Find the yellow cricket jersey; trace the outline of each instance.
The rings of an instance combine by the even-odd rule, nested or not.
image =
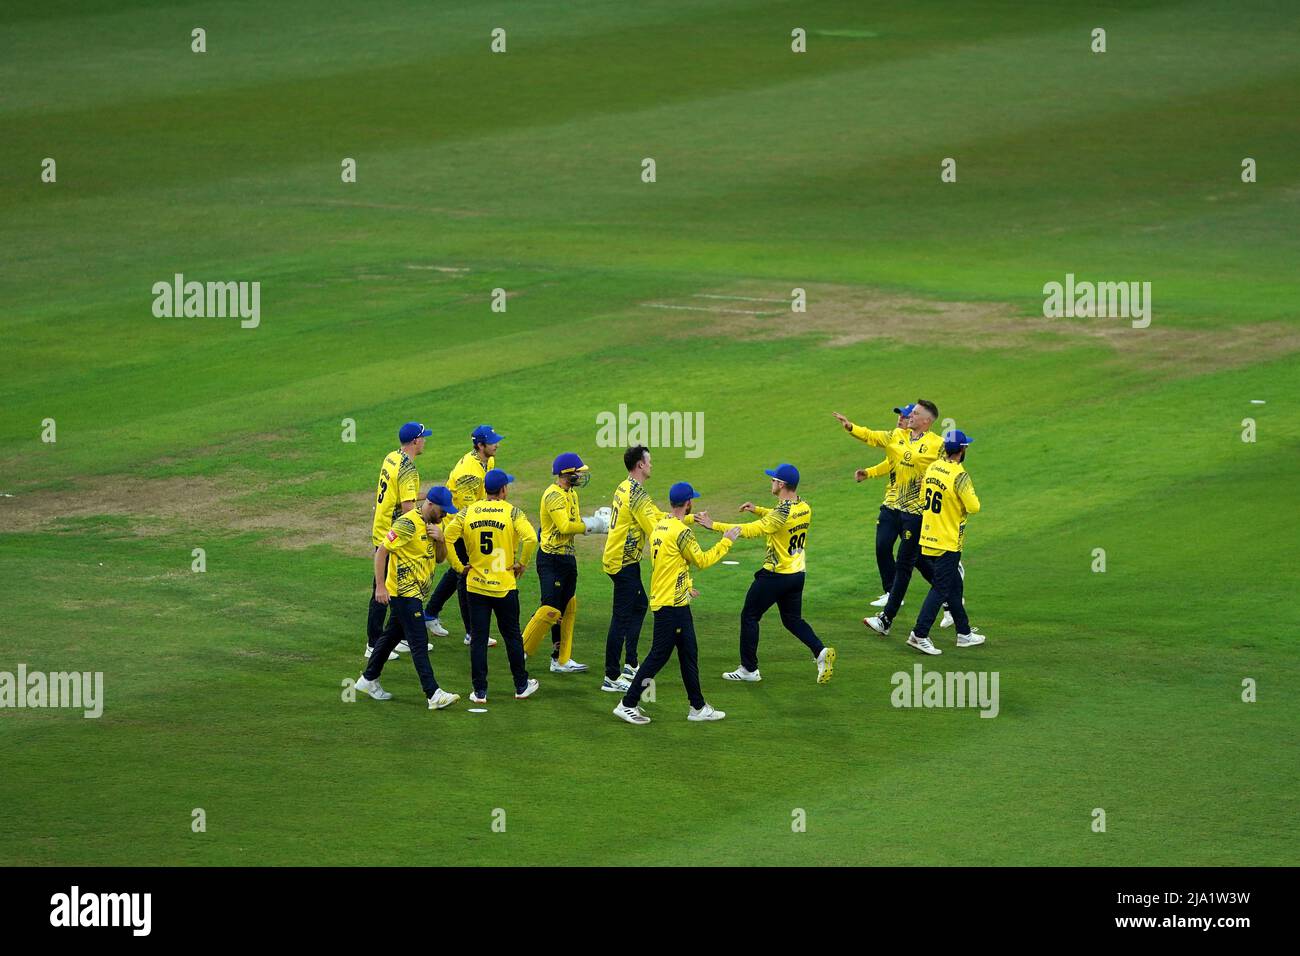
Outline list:
[[[584,534],[586,529],[580,516],[578,497],[575,489],[565,489],[553,482],[544,492],[541,501],[541,550],[549,554],[573,555],[576,551],[573,541],[575,535]]]
[[[723,537],[707,553],[699,547],[693,530],[683,521],[667,513],[655,526],[651,534],[652,568],[650,606],[653,611],[665,606],[684,606],[689,603],[692,584],[689,569],[691,565],[701,569],[710,567],[728,553],[732,542]]]
[[[382,542],[382,546],[390,552],[385,588],[391,596],[427,599],[431,591],[431,584],[436,558],[435,542],[429,536],[427,526],[418,509],[412,509],[394,519]]]
[[[613,496],[610,526],[603,555],[603,567],[608,574],[617,574],[623,567],[640,561],[646,544],[656,524],[667,515],[655,505],[642,484],[634,479],[628,478],[618,485]],[[686,524],[694,524],[694,514],[689,514],[683,519]]]
[[[485,466],[476,452],[471,451],[463,456],[452,469],[447,480],[447,486],[451,492],[454,506],[462,511],[474,501],[483,500],[486,496],[483,482],[487,471],[495,467],[495,458],[490,456]]]
[[[877,431],[854,425],[852,432],[853,436],[870,445],[883,448],[889,461],[893,464],[891,478],[894,500],[891,505],[886,494],[886,503],[906,513],[917,514],[922,513],[921,482],[927,468],[935,461],[942,450],[942,437],[930,431],[914,439],[909,428],[896,428],[891,431]]]
[[[449,561],[458,573],[466,570],[452,546],[456,540],[462,540],[470,561],[466,583],[468,591],[488,596],[501,597],[518,588],[513,568],[514,563],[528,564],[537,547],[537,533],[522,510],[505,499],[485,499],[472,503],[444,523],[444,535]]]
[[[401,505],[403,501],[415,501],[419,496],[419,476],[414,460],[398,449],[386,456],[381,467],[372,526],[372,544],[377,547],[383,542],[395,518],[403,513]]]
[[[805,553],[806,541],[811,520],[811,506],[801,498],[790,500],[782,500],[773,508],[756,506],[753,512],[761,517],[759,521],[738,524],[743,538],[767,537],[767,548],[762,568],[781,574],[801,573],[806,567]],[[736,525],[715,521],[714,530],[724,532]]]
[[[923,552],[931,557],[947,551],[962,551],[966,516],[980,512],[980,504],[969,475],[961,463],[940,459],[928,467],[923,480],[923,499],[924,515],[920,540]]]

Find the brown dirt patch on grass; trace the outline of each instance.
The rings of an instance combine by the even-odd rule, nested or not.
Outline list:
[[[972,350],[1058,350],[1096,342],[1111,348],[1119,360],[1176,374],[1238,367],[1300,351],[1300,326],[1278,321],[1209,329],[1161,326],[1158,305],[1149,328],[1135,330],[1127,319],[1052,319],[1026,314],[1016,306],[1005,302],[946,301],[886,292],[868,287],[837,284],[806,284],[807,312],[791,313],[789,291],[794,285],[746,282],[678,297],[648,300],[639,307],[657,311],[686,334],[774,341],[810,334],[823,335],[825,347],[839,348],[877,340]]]

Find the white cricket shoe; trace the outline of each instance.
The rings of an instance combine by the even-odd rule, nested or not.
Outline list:
[[[759,682],[762,678],[759,670],[749,671],[741,664],[736,670],[724,673],[722,676],[726,680],[748,682]]]
[[[383,689],[378,679],[372,681],[366,680],[362,674],[355,683],[355,689],[366,693],[374,699],[379,700],[386,700],[391,699],[393,695]]]
[[[498,642],[495,638],[489,637],[487,643],[487,647],[491,648],[497,646]],[[472,642],[471,635],[466,634],[463,642],[465,646],[470,646]]]
[[[487,704],[487,698],[486,694],[480,696],[476,691],[472,691],[469,697],[469,702],[476,704]]]
[[[410,649],[408,641],[406,639],[399,641],[395,648],[396,652],[401,654],[410,653]]]
[[[607,692],[614,692],[625,693],[630,689],[631,683],[627,678],[621,676],[614,679],[604,678],[601,686],[601,690]]]
[[[434,695],[428,698],[428,705],[429,709],[442,709],[460,700],[460,695],[450,693],[440,688]]]
[[[837,655],[836,650],[832,647],[825,647],[816,658],[817,668],[817,683],[826,684],[831,680]]]
[[[985,635],[978,633],[977,629],[973,628],[970,634],[958,634],[956,642],[956,646],[960,648],[965,647],[977,646],[984,643],[986,639]]]
[[[537,691],[540,685],[538,679],[530,678],[524,690],[516,692],[515,699],[520,700],[527,698]]]
[[[624,664],[621,674],[622,677],[630,681],[635,677],[639,665],[635,666]]]
[[[938,655],[942,654],[942,650],[934,646],[929,637],[918,637],[912,632],[906,642],[907,644],[928,655]]]
[[[627,707],[620,704],[613,709],[612,713],[616,716],[625,721],[632,724],[647,724],[652,721],[650,717],[641,712],[640,707]]]
[[[553,657],[550,661],[550,671],[553,673],[577,673],[589,671],[588,665],[582,664],[571,659],[566,664],[561,664]]]
[[[441,623],[439,618],[435,617],[431,618],[426,618],[425,622],[427,631],[433,636],[442,637],[449,636],[449,632]]]
[[[697,722],[721,720],[726,716],[725,712],[717,710],[711,705],[707,703],[700,709],[691,708],[688,713],[688,720]]]
[[[945,609],[943,616],[940,623],[940,628],[945,628],[953,626],[954,620],[951,612]]]
[[[363,654],[363,658],[367,660],[372,656],[373,648],[367,645]],[[390,651],[388,658],[389,662],[398,659],[397,653]]]
[[[877,599],[869,603],[871,607],[883,607],[887,605],[889,597],[889,593],[885,592]]]
[[[885,637],[889,634],[891,623],[882,613],[875,616],[863,619],[863,624],[880,635]]]

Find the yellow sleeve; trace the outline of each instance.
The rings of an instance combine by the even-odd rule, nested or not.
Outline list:
[[[693,531],[688,529],[682,534],[679,544],[679,550],[688,563],[693,564],[700,569],[705,569],[717,563],[730,549],[732,542],[726,538],[720,539],[708,552],[704,552],[698,545]]]
[[[463,574],[466,569],[452,545],[463,536],[463,513],[459,513],[444,522],[442,526],[447,557],[448,562],[458,574]]]
[[[714,521],[714,530],[724,532],[733,527],[739,527],[743,538],[755,538],[764,536],[774,533],[783,527],[788,517],[788,512],[784,515],[775,513],[773,509],[755,505],[754,513],[760,515],[760,520],[737,525],[729,523]]]
[[[886,431],[877,431],[868,429],[863,426],[854,425],[851,434],[859,440],[876,447],[886,447],[889,443],[891,433]]]
[[[981,505],[968,474],[963,472],[957,483],[957,493],[965,508],[968,515],[979,513]]]
[[[384,539],[383,545],[387,551],[393,552],[411,539],[415,533],[415,526],[413,521],[403,514],[394,520],[390,529]]]
[[[877,464],[864,470],[867,478],[875,478],[887,476],[891,471],[893,466],[888,458]]]
[[[528,566],[538,547],[538,536],[536,530],[531,524],[522,509],[515,508],[514,530],[521,543],[521,554],[518,562]]]
[[[418,471],[413,461],[406,459],[401,463],[398,473],[398,498],[399,502],[414,501],[419,497],[419,478]]]
[[[558,492],[553,492],[547,495],[543,503],[559,533],[569,535],[582,534],[586,532],[586,525],[581,519],[572,522],[569,517],[567,496]]]
[[[642,531],[647,537],[652,535],[654,527],[666,514],[656,507],[647,494],[637,506],[633,507],[632,511],[634,519]]]

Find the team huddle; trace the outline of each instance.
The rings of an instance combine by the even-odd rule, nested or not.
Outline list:
[[[686,481],[670,486],[667,512],[657,507],[644,486],[654,467],[649,449],[637,444],[623,453],[627,478],[616,487],[611,503],[583,517],[577,492],[590,482],[589,466],[573,451],[554,459],[551,482],[541,497],[539,527],[508,496],[515,478],[495,465],[501,436],[488,424],[473,429],[470,450],[453,467],[445,485],[434,485],[421,497],[417,461],[431,432],[413,421],[398,429],[399,448],[386,456],[381,467],[372,522],[373,576],[367,622],[366,668],[354,687],[380,701],[393,697],[378,681],[387,662],[409,653],[431,710],[443,709],[461,699],[438,685],[429,656],[429,637],[448,637],[441,615],[455,593],[470,654],[471,704],[487,704],[492,619],[505,648],[515,699],[526,699],[540,687],[527,668],[549,633],[551,673],[576,674],[590,670],[572,657],[578,597],[577,535],[606,534],[602,566],[614,586],[600,690],[621,695],[613,715],[633,725],[652,721],[641,709],[642,696],[675,652],[689,702],[688,721],[715,721],[726,717],[703,697],[690,601],[698,595],[691,574],[720,562],[739,538],[763,538],[767,549],[740,611],[740,666],[721,676],[728,681],[757,682],[760,620],[776,604],[783,626],[809,649],[819,685],[832,679],[837,651],[823,644],[801,613],[812,506],[799,495],[800,472],[788,463],[766,471],[774,506],[741,505],[758,520],[727,524],[693,508],[700,494]],[[836,417],[854,437],[885,450],[885,461],[856,473],[855,478],[889,477],[877,535],[877,560],[886,592],[877,604],[884,610],[863,622],[884,636],[902,605],[914,567],[932,584],[908,644],[926,653],[939,654],[927,635],[942,606],[957,626],[959,648],[984,642],[965,617],[960,555],[966,516],[980,509],[963,462],[970,439],[956,430],[943,438],[928,431],[938,411],[925,400],[900,408],[894,431],[868,431],[836,412]],[[518,583],[534,558],[540,586],[540,604],[521,630]],[[638,651],[646,611],[653,612],[651,648],[642,659]],[[696,540],[697,527],[721,534],[707,551]],[[641,563],[648,546],[651,559],[650,592],[643,586]],[[435,567],[445,561],[448,568],[434,585]]]

